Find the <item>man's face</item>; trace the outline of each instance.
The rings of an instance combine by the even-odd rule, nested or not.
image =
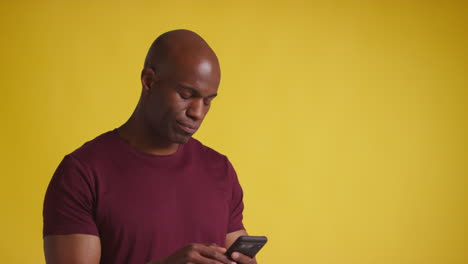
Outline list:
[[[170,143],[186,143],[193,134],[197,131],[210,108],[211,102],[216,96],[220,78],[218,64],[214,65],[205,59],[198,62],[176,67],[167,73],[160,76],[153,82],[146,109],[146,117],[149,122],[152,134],[156,137],[155,140]]]

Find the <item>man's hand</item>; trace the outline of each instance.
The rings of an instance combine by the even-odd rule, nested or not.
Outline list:
[[[248,234],[245,229],[241,229],[227,234],[226,239],[226,247],[230,248],[235,241],[237,239],[241,236],[248,236]],[[240,264],[257,264],[256,260],[253,258],[251,258],[242,254],[238,252],[233,252],[230,257],[237,263]]]
[[[256,260],[253,258],[251,258],[238,252],[233,252],[230,257],[237,263],[240,264],[257,264]]]
[[[207,245],[194,243],[187,246],[177,251],[177,252],[170,256],[161,260],[153,261],[146,264],[236,264],[228,259],[224,254],[227,250],[214,244]]]

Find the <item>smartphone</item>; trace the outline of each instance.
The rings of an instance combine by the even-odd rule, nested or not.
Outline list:
[[[233,252],[238,252],[250,257],[253,258],[267,242],[267,238],[264,236],[240,236],[231,246],[227,251],[226,254],[230,259]]]

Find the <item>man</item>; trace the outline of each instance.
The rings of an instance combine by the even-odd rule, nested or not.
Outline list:
[[[247,234],[242,223],[242,191],[233,168],[226,157],[203,145],[192,137],[199,127],[210,108],[211,101],[216,97],[220,78],[220,69],[216,55],[204,40],[196,33],[186,30],[174,30],[159,36],[149,49],[141,76],[142,90],[138,105],[129,120],[119,128],[99,136],[65,157],[57,169],[49,185],[44,202],[44,250],[47,263],[98,263],[115,264],[124,263],[181,264],[234,263],[224,255],[227,249],[239,236]],[[255,260],[236,252],[231,256],[235,263],[256,264]]]

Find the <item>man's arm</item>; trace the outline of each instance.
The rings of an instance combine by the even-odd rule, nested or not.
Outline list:
[[[231,257],[236,263],[243,264],[257,264],[255,258],[251,258],[242,254],[238,252],[234,252]],[[236,240],[239,236],[248,236],[248,233],[243,229],[241,230],[235,231],[227,234],[226,239],[226,248],[229,248]]]
[[[77,234],[72,234],[68,235],[56,235],[46,236],[44,239],[44,249],[46,261],[47,264],[97,264],[100,262],[101,252],[101,246],[99,237],[93,235]]]

